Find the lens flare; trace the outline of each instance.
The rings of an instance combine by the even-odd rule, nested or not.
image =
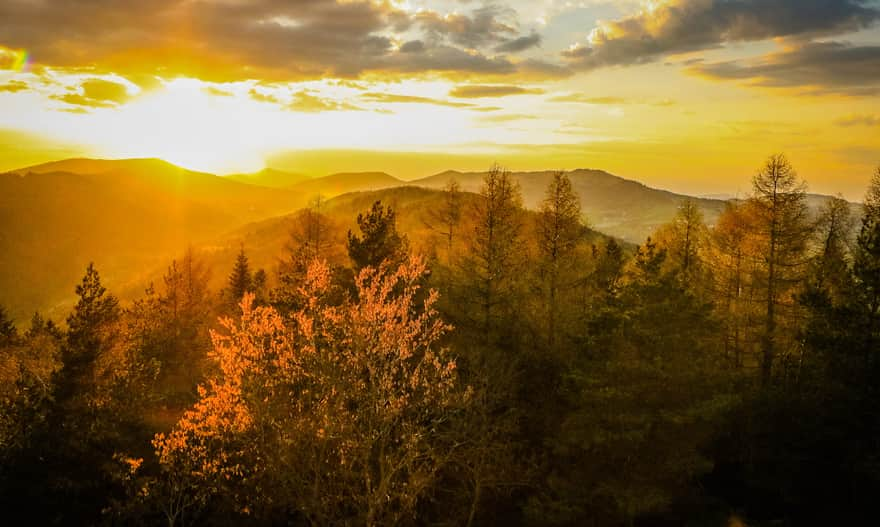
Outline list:
[[[25,72],[29,71],[31,64],[32,57],[30,53],[26,50],[23,49],[13,52],[13,60],[11,69],[16,72]]]

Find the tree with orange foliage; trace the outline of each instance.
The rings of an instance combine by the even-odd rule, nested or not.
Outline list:
[[[239,513],[269,518],[276,514],[295,516],[316,524],[362,523],[367,525],[394,524],[412,518],[419,502],[431,489],[448,454],[439,433],[457,402],[455,363],[437,342],[450,329],[433,309],[439,295],[431,290],[420,306],[417,300],[426,265],[415,257],[394,269],[364,268],[356,278],[357,298],[335,306],[330,303],[331,269],[323,262],[312,263],[301,287],[304,306],[285,320],[272,307],[254,307],[252,294],[244,296],[240,321],[223,318],[224,333],[214,332],[212,357],[220,373],[199,389],[201,398],[169,434],[158,434],[153,443],[168,478],[189,479],[192,491],[189,503],[196,503],[199,491],[220,494],[233,501]]]

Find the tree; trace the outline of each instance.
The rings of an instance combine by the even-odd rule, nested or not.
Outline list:
[[[272,307],[253,307],[253,295],[244,296],[239,323],[223,318],[224,333],[214,333],[213,357],[219,374],[200,389],[200,399],[182,418],[171,433],[157,435],[154,442],[159,459],[168,474],[191,478],[191,493],[207,492],[223,495],[241,510],[268,518],[274,513],[294,514],[316,524],[361,523],[367,525],[389,525],[411,520],[421,500],[432,491],[440,468],[448,457],[438,435],[455,403],[456,364],[437,342],[449,329],[433,308],[438,294],[430,291],[422,305],[415,303],[426,268],[418,258],[393,269],[364,268],[356,278],[357,299],[340,305],[326,304],[332,276],[328,265],[315,262],[302,285],[308,303],[293,315],[289,326]]]
[[[864,213],[860,230],[857,238],[853,263],[853,271],[856,283],[856,292],[855,299],[860,308],[862,325],[861,332],[864,337],[863,346],[865,369],[876,374],[880,369],[880,362],[874,349],[880,338],[880,280],[880,167],[878,167],[872,178],[864,203]]]
[[[655,237],[660,245],[668,251],[667,265],[678,275],[680,280],[685,286],[695,290],[700,286],[697,282],[702,270],[701,262],[707,239],[708,231],[704,222],[703,214],[696,201],[690,198],[685,198],[680,203],[676,214],[671,223],[660,229]]]
[[[804,257],[811,231],[808,221],[804,183],[799,180],[793,168],[784,155],[777,154],[770,157],[753,180],[753,195],[747,202],[753,217],[753,233],[762,240],[764,252],[762,264],[764,287],[764,327],[761,343],[761,386],[769,386],[778,349],[779,339],[779,308],[781,303],[790,301],[792,289],[801,278],[805,261]]]
[[[850,280],[851,276],[849,266],[851,241],[854,225],[849,203],[841,197],[833,197],[824,204],[817,220],[815,233],[817,249],[809,270],[810,287],[824,291],[832,299],[838,302],[847,294],[851,287]]]
[[[457,235],[458,228],[462,218],[462,197],[460,184],[453,178],[450,179],[443,188],[443,201],[440,209],[430,211],[428,226],[436,231],[445,238],[446,244],[446,261],[447,265],[452,264],[454,243]]]
[[[2,306],[0,306],[0,344],[7,342],[11,342],[16,339],[18,335],[17,328]]]
[[[749,244],[749,220],[744,206],[728,203],[716,223],[711,236],[711,265],[713,269],[714,305],[717,314],[723,325],[721,333],[725,358],[738,368],[743,367],[743,361],[752,331],[753,298],[755,294],[755,287],[751,279],[753,267],[752,248]]]
[[[244,249],[244,245],[241,245],[232,271],[228,279],[226,294],[231,305],[237,305],[245,294],[254,291],[254,276],[250,268],[249,261]]]
[[[369,212],[358,214],[357,223],[361,232],[360,236],[348,231],[348,253],[356,273],[367,267],[377,268],[388,262],[392,268],[404,261],[408,252],[408,241],[405,235],[398,233],[396,223],[396,212],[390,207],[384,207],[380,201],[375,201]]]
[[[541,205],[538,218],[538,244],[541,260],[541,269],[546,285],[546,298],[547,314],[546,333],[550,347],[554,349],[557,338],[559,310],[559,293],[560,287],[568,288],[573,282],[569,273],[574,266],[576,249],[582,238],[583,223],[581,217],[580,198],[572,188],[571,181],[565,173],[561,171],[555,173],[546,191],[544,200]]]
[[[68,329],[64,348],[62,353],[63,369],[61,373],[63,381],[58,397],[63,400],[74,396],[77,389],[88,390],[98,357],[112,345],[112,333],[110,329],[118,320],[120,313],[118,300],[101,285],[100,276],[93,263],[89,263],[81,284],[76,286],[75,292],[79,299],[73,311],[67,318]]]
[[[525,244],[522,233],[523,227],[522,200],[520,188],[512,179],[509,172],[495,164],[485,176],[478,201],[473,212],[475,223],[468,245],[467,256],[462,259],[461,266],[475,295],[478,309],[478,327],[485,341],[491,344],[496,341],[500,322],[510,309],[512,300],[518,286],[519,275],[524,259]]]

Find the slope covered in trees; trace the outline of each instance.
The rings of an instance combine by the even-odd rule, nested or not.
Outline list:
[[[817,216],[809,214],[805,186],[785,157],[777,154],[757,169],[750,197],[727,205],[713,227],[696,200],[682,200],[664,225],[633,249],[587,229],[574,182],[564,173],[553,174],[535,213],[523,209],[522,189],[510,172],[496,165],[485,175],[477,193],[464,192],[452,181],[441,190],[398,188],[313,202],[293,215],[251,226],[224,265],[212,265],[203,251],[187,251],[133,301],[119,300],[92,263],[73,290],[77,301],[60,326],[36,314],[24,331],[0,308],[0,501],[7,516],[38,524],[301,525],[812,525],[872,523],[880,480],[876,437],[880,427],[880,168],[874,176],[858,218],[844,200],[829,200]],[[262,266],[254,250],[280,233],[285,240],[273,242],[274,267]]]

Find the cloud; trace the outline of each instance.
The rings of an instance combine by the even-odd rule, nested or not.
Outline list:
[[[675,105],[676,101],[669,99],[647,100],[636,100],[615,96],[592,96],[582,93],[575,92],[564,95],[555,96],[548,99],[548,102],[563,103],[575,103],[597,105],[617,105],[640,104],[661,107],[666,107]]]
[[[97,78],[93,78],[85,81],[74,91],[51,96],[51,98],[80,108],[76,111],[85,111],[85,108],[112,108],[128,102],[131,98],[126,85],[115,82]],[[71,108],[66,111],[75,111]]]
[[[430,10],[408,12],[389,0],[315,0],[303,1],[253,0],[246,2],[226,0],[157,0],[149,2],[118,0],[75,2],[64,0],[5,0],[0,3],[0,45],[29,50],[38,64],[49,67],[87,70],[94,73],[115,73],[128,78],[156,76],[167,78],[181,75],[219,82],[251,80],[286,82],[330,78],[355,78],[372,74],[406,77],[434,74],[457,78],[517,74],[517,59],[504,55],[527,49],[535,37],[520,35],[515,10],[493,6],[477,8],[465,14],[442,15]],[[403,34],[407,40],[401,46],[396,44]],[[504,52],[492,51],[500,45]]]
[[[285,107],[287,110],[304,113],[317,113],[333,111],[362,111],[362,109],[348,103],[323,98],[313,95],[307,91],[303,90],[293,94],[292,99]]]
[[[480,121],[490,123],[503,123],[524,120],[529,120],[538,119],[538,116],[527,114],[501,114],[497,115],[493,115],[481,117],[479,119]]]
[[[230,97],[235,95],[231,92],[227,91],[214,86],[206,86],[202,88],[203,92],[209,95],[217,97]]]
[[[453,88],[449,93],[450,96],[458,98],[478,98],[503,97],[516,95],[537,94],[545,93],[539,89],[529,89],[518,86],[502,85],[463,85]]]
[[[367,102],[392,103],[401,103],[424,104],[460,108],[470,108],[475,105],[469,103],[450,101],[425,97],[386,93],[370,92],[361,95],[361,99]]]
[[[420,27],[424,28],[429,36],[435,39],[444,39],[456,44],[471,48],[477,48],[490,44],[505,41],[518,33],[516,26],[516,13],[513,9],[492,5],[477,8],[471,16],[455,13],[444,15],[434,11],[426,10],[418,12],[415,16],[415,21]]]
[[[689,71],[703,77],[712,79],[741,81],[753,86],[772,87],[791,87],[808,88],[817,93],[835,93],[849,95],[872,95],[880,93],[880,46],[858,46],[841,42],[819,42],[799,45],[752,60],[738,60],[709,63],[699,63],[690,67]]]
[[[16,93],[22,91],[29,89],[29,86],[24,82],[16,80],[12,80],[7,83],[0,86],[0,92]]]
[[[580,93],[571,93],[571,94],[556,96],[548,99],[548,102],[577,103],[600,105],[607,105],[626,104],[630,101],[624,98],[611,96],[595,97]]]
[[[852,114],[839,119],[834,122],[838,125],[845,127],[863,126],[870,127],[880,126],[880,115],[866,114]]]
[[[495,51],[506,53],[514,53],[524,51],[533,47],[539,46],[541,42],[541,37],[536,33],[532,33],[532,34],[509,40],[495,47]]]
[[[249,91],[249,96],[254,100],[258,102],[280,106],[286,110],[301,113],[317,113],[348,110],[355,111],[362,111],[363,109],[350,104],[346,102],[317,96],[306,90],[301,90],[293,93],[285,92],[284,94],[268,93],[254,88]]]
[[[613,21],[601,22],[590,34],[587,44],[578,44],[563,52],[563,57],[575,68],[587,70],[610,66],[631,65],[654,61],[668,55],[718,47],[726,43],[764,40],[779,37],[795,37],[806,39],[855,31],[869,26],[880,20],[880,10],[872,0],[667,0],[653,3],[633,15]]]

